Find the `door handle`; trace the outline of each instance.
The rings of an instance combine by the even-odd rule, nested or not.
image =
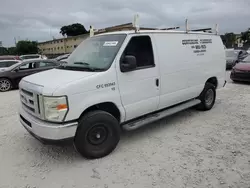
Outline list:
[[[157,77],[156,81],[156,85],[158,88],[159,84],[159,79]]]

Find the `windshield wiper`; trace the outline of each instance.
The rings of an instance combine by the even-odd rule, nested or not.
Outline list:
[[[75,66],[65,65],[61,65],[61,66],[57,68],[61,69],[70,70],[81,71],[85,71],[98,72],[105,71],[105,69],[98,68],[86,66]]]
[[[75,62],[72,64],[81,65],[85,65],[89,66],[89,63],[83,62]]]

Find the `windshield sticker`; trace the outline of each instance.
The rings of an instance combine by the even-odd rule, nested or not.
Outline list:
[[[104,41],[106,42],[102,45],[105,46],[117,46],[118,42],[119,41]]]

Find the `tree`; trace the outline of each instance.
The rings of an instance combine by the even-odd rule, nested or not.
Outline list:
[[[38,53],[38,51],[37,42],[35,41],[18,41],[17,45],[16,46],[16,52],[18,55],[33,54]]]
[[[225,35],[221,35],[221,38],[224,44],[227,48],[231,48],[235,46],[234,45],[236,41],[236,35],[235,34],[231,32],[232,33],[225,33]]]
[[[17,54],[16,49],[16,47],[10,47],[8,48],[7,48],[9,56],[10,55],[16,55]]]
[[[243,32],[241,32],[241,39],[244,43],[245,44],[250,44],[250,27],[247,31]]]
[[[64,37],[65,35],[68,36],[75,36],[88,33],[88,32],[82,24],[78,23],[75,23],[73,24],[61,27],[60,31],[60,35],[61,33]]]
[[[7,55],[8,53],[7,49],[4,47],[0,47],[0,55]]]

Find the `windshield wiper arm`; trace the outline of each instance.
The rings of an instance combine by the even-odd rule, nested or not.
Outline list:
[[[72,70],[81,71],[87,71],[85,70],[89,71],[94,72],[104,71],[104,69],[92,67],[86,66],[79,66],[75,67],[77,66],[64,65],[64,66],[57,67],[60,69]]]
[[[89,63],[83,62],[75,62],[72,64],[83,65],[87,65],[88,67]]]

